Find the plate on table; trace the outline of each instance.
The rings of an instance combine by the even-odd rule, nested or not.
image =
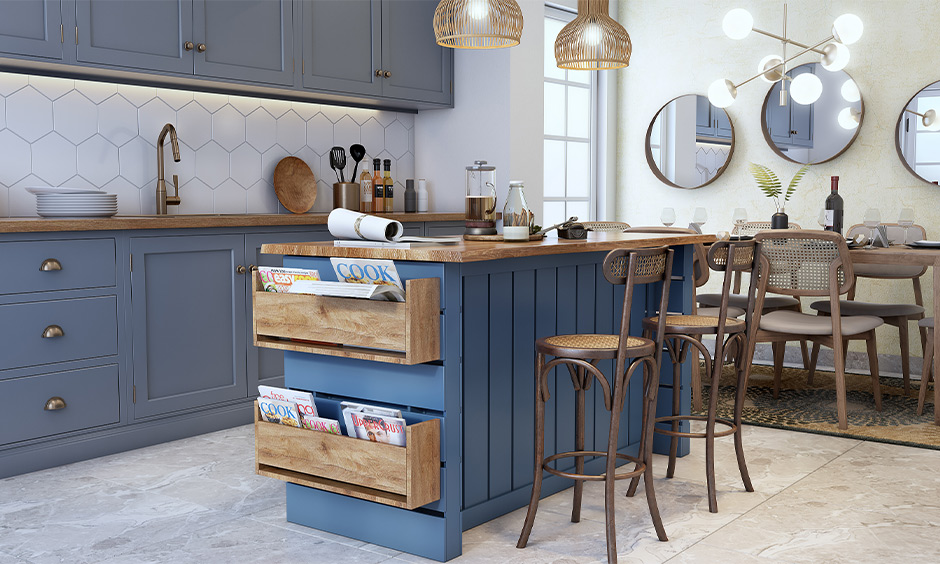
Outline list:
[[[31,187],[26,187],[26,190],[31,193],[36,195],[59,194],[102,194],[104,193],[97,190],[80,188],[60,187],[40,186],[35,186]]]
[[[907,244],[907,246],[914,248],[940,249],[940,241],[918,240]]]

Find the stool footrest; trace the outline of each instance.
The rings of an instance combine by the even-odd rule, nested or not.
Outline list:
[[[544,459],[542,464],[542,468],[549,473],[565,478],[588,481],[604,481],[606,478],[606,472],[598,475],[579,474],[566,472],[555,469],[548,466],[553,461],[563,458],[573,458],[591,456],[607,457],[607,451],[570,451],[555,454]],[[624,473],[616,473],[613,479],[618,480],[630,478],[640,475],[646,470],[646,465],[636,457],[624,454],[617,453],[616,458],[629,461],[636,464],[634,470]]]
[[[664,435],[673,437],[696,438],[706,438],[706,433],[702,432],[687,432],[675,431],[654,427],[654,432]],[[668,416],[656,418],[654,423],[667,423],[675,421],[708,421],[708,416],[684,415],[678,415],[676,416]],[[716,418],[715,423],[725,425],[731,428],[721,431],[716,431],[714,437],[722,437],[732,435],[737,431],[738,427],[735,423],[726,419]]]

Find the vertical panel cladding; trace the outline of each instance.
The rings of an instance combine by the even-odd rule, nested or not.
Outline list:
[[[489,382],[488,378],[489,358],[488,352],[489,342],[488,332],[489,324],[489,288],[488,275],[465,276],[463,280],[463,369],[464,373],[463,388],[464,449],[463,456],[465,466],[478,468],[487,460],[489,447]],[[488,499],[488,473],[479,472],[464,472],[463,508],[471,507]]]
[[[556,385],[554,397],[555,409],[555,420],[547,420],[547,425],[554,424],[556,439],[555,447],[557,452],[574,450],[575,440],[575,394],[568,369],[560,365],[556,370]],[[556,330],[559,335],[577,333],[578,280],[576,266],[562,266],[557,269],[557,303]],[[556,468],[567,469],[574,467],[574,458],[569,458],[556,461]]]
[[[513,343],[512,374],[512,489],[519,488],[532,483],[534,452],[534,430],[535,356],[536,286],[534,270],[513,272],[512,302],[513,306],[512,339]]]
[[[510,413],[513,406],[513,366],[512,362],[514,350],[512,327],[514,323],[512,284],[513,272],[504,272],[489,275],[489,322],[488,326],[489,344],[489,413]],[[509,492],[512,488],[512,433],[510,429],[497,425],[492,425],[489,429],[489,497],[492,498]],[[520,355],[529,345],[525,343],[519,343]]]
[[[536,308],[535,323],[536,339],[544,338],[556,334],[557,288],[556,270],[552,268],[540,268],[536,271],[535,302]],[[544,452],[549,453],[556,452],[555,418],[556,414],[556,401],[551,401],[546,404],[545,411]],[[556,387],[555,383],[557,370],[552,370],[547,377],[547,388],[552,397],[555,398]]]
[[[673,279],[670,287],[668,312],[690,314],[692,309],[694,285],[692,281],[692,267],[693,247],[689,245],[673,247],[674,253],[672,272]],[[672,414],[673,382],[673,367],[668,355],[664,351],[660,374],[660,384],[657,401],[657,416],[666,416]],[[680,370],[680,413],[689,413],[691,408],[691,363],[694,356],[690,353]],[[665,436],[657,435],[654,441],[654,452],[668,453],[669,442]],[[678,454],[683,456],[689,453],[689,439],[680,439]],[[684,420],[680,425],[680,431],[689,431],[690,423]],[[652,312],[659,306],[653,306]],[[660,295],[658,289],[656,295]]]
[[[595,266],[594,286],[595,302],[595,332],[599,334],[613,334],[616,321],[620,314],[620,310],[614,307],[616,293],[622,293],[622,288],[611,284],[603,277],[603,265],[599,264]],[[603,388],[595,382],[593,386],[594,406],[594,432],[593,437],[595,450],[606,450],[609,433],[610,415],[605,403]],[[614,372],[614,362],[610,360],[601,360],[596,364],[609,379]],[[626,435],[629,429],[623,427],[621,434]]]
[[[581,334],[592,333],[597,333],[596,326],[597,308],[595,288],[595,274],[596,264],[584,264],[577,267],[577,290],[576,332]],[[594,417],[595,409],[594,394],[589,390],[585,395],[585,450],[594,450],[595,446],[594,437]],[[597,408],[604,410],[603,406]],[[605,449],[605,444],[600,447]],[[592,383],[592,387],[597,383]]]
[[[622,433],[619,439],[618,446],[622,448],[630,444],[638,442],[641,438],[642,422],[640,417],[628,417],[629,414],[642,413],[643,405],[643,375],[642,368],[638,368],[634,373],[629,385],[628,396],[622,415],[621,425],[628,429],[628,433]],[[659,302],[653,297],[661,295],[658,285],[646,285],[635,286],[631,308],[630,335],[642,335],[642,319],[647,316],[654,315],[658,308]],[[623,305],[622,298],[619,302],[618,311],[622,311]]]

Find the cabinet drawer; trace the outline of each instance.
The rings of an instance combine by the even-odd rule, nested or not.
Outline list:
[[[440,499],[440,425],[437,419],[406,426],[406,446],[404,447],[266,422],[261,419],[257,401],[255,404],[256,473],[262,475],[306,486],[407,509],[413,509]]]
[[[0,305],[0,341],[3,345],[3,353],[0,357],[0,370],[20,367],[113,355],[117,354],[117,300],[115,296],[97,297]]]
[[[110,287],[116,284],[115,244],[113,239],[73,240],[13,242],[0,244],[0,254],[6,274],[0,278],[0,294],[37,292],[95,287]]]
[[[0,397],[5,398],[4,407],[0,412],[0,444],[8,443],[47,436],[119,422],[120,415],[118,365],[103,366],[0,381]]]

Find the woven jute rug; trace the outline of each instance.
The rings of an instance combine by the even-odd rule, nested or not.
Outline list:
[[[773,374],[771,367],[755,365],[752,369],[743,411],[743,419],[747,424],[930,448],[940,450],[940,427],[933,424],[933,391],[931,383],[928,393],[923,416],[917,416],[916,411],[919,380],[912,380],[910,396],[904,396],[901,378],[881,377],[883,411],[875,410],[871,377],[866,375],[846,374],[848,430],[839,430],[837,424],[835,380],[832,372],[816,372],[812,387],[807,382],[807,370],[784,367],[779,399],[772,398]],[[719,417],[732,418],[735,381],[732,367],[728,365],[724,368],[719,391]],[[707,406],[709,387],[703,385],[703,405]]]

